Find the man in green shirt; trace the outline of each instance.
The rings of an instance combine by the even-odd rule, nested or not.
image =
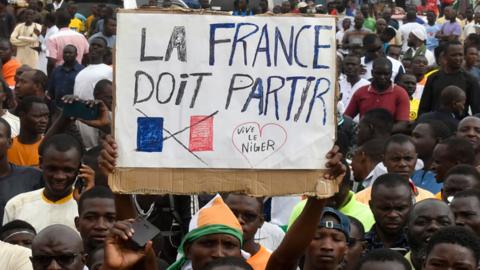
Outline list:
[[[368,29],[375,33],[376,29],[376,21],[374,17],[370,16],[370,9],[368,4],[363,4],[361,7],[361,12],[363,15],[365,19],[363,25],[363,27]]]
[[[369,231],[372,226],[375,222],[374,218],[369,206],[359,202],[356,200],[355,195],[350,189],[349,182],[350,184],[350,171],[347,165],[347,172],[344,177],[342,182],[339,187],[339,191],[333,197],[328,200],[327,205],[334,208],[338,210],[345,215],[352,216],[358,219],[363,225],[366,231]],[[293,223],[300,215],[304,208],[306,204],[306,200],[303,200],[296,205],[292,211],[289,220],[288,228],[290,228]]]

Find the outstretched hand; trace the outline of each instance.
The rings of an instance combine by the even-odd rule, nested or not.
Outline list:
[[[131,220],[117,221],[110,230],[105,242],[105,248],[104,246],[105,253],[104,264],[101,270],[112,270],[129,269],[138,263],[147,256],[149,257],[153,254],[154,258],[154,253],[151,240],[150,240],[142,250],[134,250],[129,247],[129,242],[134,233],[135,233],[132,227],[133,219],[129,219]]]

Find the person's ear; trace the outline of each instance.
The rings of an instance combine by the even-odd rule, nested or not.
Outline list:
[[[191,254],[190,256],[191,247],[191,243],[186,244],[188,243],[186,243],[184,247],[185,257],[190,260],[191,260]]]
[[[79,223],[79,217],[78,216],[74,218],[75,228],[76,226],[77,231],[79,231],[79,226],[80,228]]]

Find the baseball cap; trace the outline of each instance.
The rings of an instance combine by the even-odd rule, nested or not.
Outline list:
[[[418,28],[416,28],[412,30],[411,33],[416,36],[416,37],[422,41],[425,41],[426,39],[426,34],[425,30]]]
[[[335,229],[340,231],[344,233],[346,237],[347,242],[349,241],[350,227],[350,222],[347,216],[346,216],[337,210],[333,208],[329,207],[325,207],[322,216],[320,223],[320,227],[324,228]],[[324,221],[324,218],[326,215],[331,216],[339,220],[339,224],[331,221]]]

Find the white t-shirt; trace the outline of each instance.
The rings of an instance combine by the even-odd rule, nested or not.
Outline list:
[[[269,222],[264,222],[261,228],[257,230],[257,232],[255,236],[255,241],[269,250],[272,251],[276,250],[285,236],[285,232],[278,226]]]
[[[73,199],[72,194],[56,202],[49,201],[43,194],[43,188],[37,190],[20,194],[14,197],[6,203],[3,224],[5,224],[16,219],[24,220],[29,223],[35,228],[37,232],[40,231],[46,227],[55,224],[62,224],[70,227],[75,230],[74,218],[78,215],[77,202]]]
[[[113,71],[112,67],[105,64],[94,64],[86,67],[81,71],[80,71],[75,79],[74,91],[74,95],[76,95],[80,98],[86,100],[90,100],[94,99],[93,95],[93,91],[96,84],[98,81],[105,79],[112,81],[113,75]],[[99,133],[98,129],[93,128],[77,121],[77,127],[79,131],[82,138],[84,144],[87,149],[89,149],[98,145],[99,137]]]
[[[17,136],[19,134],[20,130],[20,121],[18,117],[12,114],[7,110],[6,111],[2,117],[5,120],[9,123],[11,130],[11,138],[13,138]]]
[[[358,82],[353,85],[352,85],[347,81],[347,77],[346,76],[342,76],[339,81],[340,91],[342,94],[342,98],[340,101],[345,109],[347,107],[354,93],[361,87],[362,87],[366,85],[370,85],[369,81],[363,78],[361,78]]]
[[[1,241],[0,242],[0,261],[1,269],[6,270],[32,270],[33,268],[29,258],[31,255],[31,250],[22,246],[14,245]]]

